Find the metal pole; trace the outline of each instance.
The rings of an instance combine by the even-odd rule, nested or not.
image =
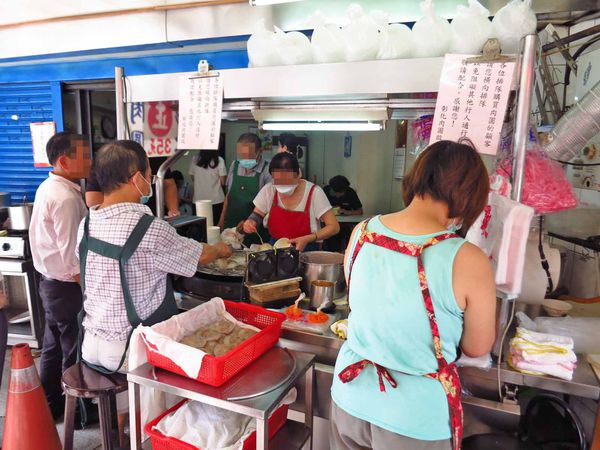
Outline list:
[[[534,73],[537,44],[537,35],[533,34],[525,36],[522,55],[520,62],[520,68],[519,87],[513,141],[513,160],[512,177],[513,181],[512,192],[512,198],[520,203],[524,176],[526,150],[529,139],[529,123],[531,107],[531,102],[534,85],[535,71]]]
[[[126,100],[124,97],[124,69],[121,67],[115,67],[115,83],[116,105],[116,115],[117,137],[119,140],[127,138],[126,133]]]
[[[513,137],[512,198],[520,202],[524,175],[526,150],[529,139],[529,125],[531,106],[531,101],[534,88],[536,49],[537,51],[537,35],[527,35],[524,39],[519,68],[519,87],[517,99],[515,122]],[[502,353],[502,339],[506,327],[510,325],[511,303],[515,301],[515,297],[499,294],[498,298],[500,303],[497,307],[496,340],[491,353],[499,357]]]
[[[184,151],[177,151],[167,159],[160,167],[156,175],[156,217],[160,218],[164,218],[164,202],[165,198],[164,191],[164,177],[168,169],[174,165],[176,161],[182,158],[186,152]]]

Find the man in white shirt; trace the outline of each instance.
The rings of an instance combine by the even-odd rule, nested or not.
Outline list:
[[[32,255],[35,268],[41,275],[39,291],[45,312],[45,326],[40,367],[40,376],[52,414],[55,418],[59,417],[64,409],[64,401],[62,397],[61,377],[64,370],[75,363],[78,333],[78,323],[77,316],[82,306],[82,296],[79,281],[79,263],[75,253],[78,226],[87,211],[78,182],[89,175],[91,165],[90,148],[84,136],[72,133],[61,132],[53,136],[48,142],[46,148],[48,159],[53,168],[49,176],[38,188],[34,204],[29,233]]]

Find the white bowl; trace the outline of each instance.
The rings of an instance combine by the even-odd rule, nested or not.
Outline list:
[[[554,317],[560,317],[564,316],[573,308],[572,304],[562,300],[550,299],[545,299],[542,303],[542,307],[549,316]]]

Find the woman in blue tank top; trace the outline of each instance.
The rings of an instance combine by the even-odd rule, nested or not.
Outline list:
[[[332,392],[331,448],[335,450],[372,448],[378,450],[459,449],[462,436],[462,409],[458,373],[454,363],[459,346],[468,356],[481,356],[491,349],[495,335],[495,285],[491,265],[483,252],[457,235],[455,231],[468,229],[485,207],[489,190],[488,174],[480,157],[469,141],[440,141],[424,150],[403,183],[403,195],[406,208],[398,213],[373,218],[355,229],[346,253],[345,271],[348,283],[350,309],[348,339],[341,349],[336,362]]]

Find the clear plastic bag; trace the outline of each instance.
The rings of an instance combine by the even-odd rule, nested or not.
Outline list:
[[[493,36],[497,38],[500,42],[503,54],[518,53],[520,50],[520,41],[525,35],[535,33],[537,24],[537,19],[535,14],[531,8],[531,0],[512,0],[498,11],[494,17],[492,22],[493,28]]]
[[[350,23],[341,29],[346,46],[346,61],[363,61],[376,59],[379,48],[379,26],[376,20],[370,14],[365,14],[361,6],[356,4],[351,4],[348,10],[348,14],[350,19]]]
[[[416,57],[437,57],[445,55],[450,46],[450,40],[451,30],[450,25],[446,19],[435,15],[434,5],[432,0],[426,0],[419,5],[423,15],[414,25],[412,29],[414,42],[414,52]]]
[[[376,59],[393,59],[408,58],[412,57],[414,44],[413,43],[412,31],[406,25],[400,24],[391,24],[383,26],[380,30],[380,44]]]
[[[311,50],[314,63],[332,63],[345,61],[346,53],[346,45],[341,28],[334,24],[328,24],[322,23],[317,25],[314,29],[311,40]]]
[[[276,39],[275,41],[281,62],[284,65],[293,65],[308,64],[312,62],[312,55],[311,44],[309,38],[301,32],[293,31],[287,33],[276,27],[275,28]]]
[[[600,318],[594,317],[567,317],[558,318],[548,317],[539,317],[535,319],[535,323],[539,332],[571,337],[574,342],[574,349],[576,353],[600,353]]]
[[[576,207],[578,203],[574,195],[572,187],[559,163],[550,159],[536,142],[528,148],[525,158],[525,173],[522,191],[521,203],[533,207],[537,215],[552,213],[569,209]],[[512,172],[512,160],[508,156],[497,164],[496,173],[502,177],[509,177]]]
[[[450,49],[451,53],[464,54],[479,54],[482,50],[484,43],[492,36],[492,24],[489,18],[489,11],[476,0],[469,0],[469,7],[461,5],[457,6],[457,14],[450,24],[451,30],[451,42]]]
[[[282,63],[278,41],[281,37],[266,28],[264,20],[260,20],[255,31],[250,37],[247,43],[247,48],[249,60],[249,67],[260,67],[281,65]]]
[[[433,115],[426,115],[420,117],[412,123],[412,138],[414,147],[413,154],[418,156],[429,144],[430,137],[433,120]]]

